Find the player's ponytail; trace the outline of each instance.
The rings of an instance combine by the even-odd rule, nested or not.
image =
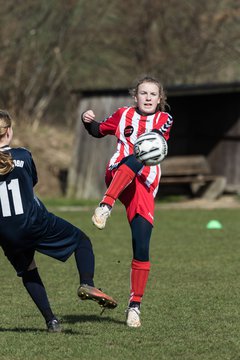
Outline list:
[[[10,154],[5,152],[0,151],[0,175],[5,175],[9,173],[9,172],[13,170],[14,166],[13,160]]]
[[[14,165],[13,160],[11,156],[8,152],[4,152],[0,150],[0,175],[5,175],[9,173],[14,167]],[[10,115],[6,111],[0,110],[0,140],[6,133],[8,128],[11,127],[12,123]]]

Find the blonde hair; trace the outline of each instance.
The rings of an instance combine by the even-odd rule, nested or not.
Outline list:
[[[9,173],[14,167],[14,163],[11,154],[7,152],[0,151],[0,175],[5,175]],[[7,111],[1,110],[0,111],[0,139],[5,136],[6,133],[8,128],[10,128],[12,125],[12,121],[10,116]]]
[[[139,86],[144,83],[147,82],[153,83],[158,86],[159,90],[160,103],[158,104],[157,109],[157,110],[164,111],[167,105],[169,107],[166,100],[167,100],[167,97],[162,85],[160,81],[156,78],[152,76],[146,75],[136,81],[135,85],[130,89],[129,90],[130,95],[133,97],[134,97],[137,95]]]

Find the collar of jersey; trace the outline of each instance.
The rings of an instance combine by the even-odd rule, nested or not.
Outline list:
[[[1,147],[0,146],[0,151],[9,150],[12,148],[8,146],[10,145],[5,145]]]
[[[152,115],[156,113],[156,112],[151,113],[146,115],[145,113],[145,115],[136,107],[135,109],[138,114],[144,117],[147,117]]]

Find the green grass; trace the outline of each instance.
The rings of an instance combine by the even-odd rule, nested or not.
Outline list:
[[[73,256],[64,265],[38,253],[37,258],[39,270],[45,283],[52,306],[57,315],[63,319],[64,333],[58,334],[48,334],[41,316],[31,301],[11,267],[2,255],[1,260],[1,299],[0,360],[73,359],[126,359],[203,360],[240,359],[240,277],[239,254],[240,232],[240,210],[157,210],[151,245],[151,258],[152,266],[142,306],[142,327],[138,329],[130,329],[125,326],[125,309],[127,304],[129,287],[129,267],[131,259],[130,231],[122,207],[117,207],[113,213],[105,230],[101,231],[94,228],[91,223],[91,211],[58,213],[88,233],[92,239],[96,258],[96,268],[95,283],[118,300],[120,305],[114,310],[105,312],[101,317],[98,306],[92,302],[79,302],[76,296],[78,279]],[[223,225],[223,230],[207,230],[206,225],[210,219],[218,219]]]

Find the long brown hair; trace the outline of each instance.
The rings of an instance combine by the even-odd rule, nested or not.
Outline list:
[[[158,86],[159,90],[160,103],[158,105],[157,110],[164,111],[165,111],[166,106],[169,107],[166,100],[167,100],[167,97],[165,92],[161,83],[158,79],[154,77],[149,75],[146,75],[136,81],[135,85],[130,89],[129,90],[130,95],[133,97],[134,97],[137,95],[139,86],[143,83],[148,82],[153,83]]]
[[[14,163],[11,154],[7,152],[0,151],[0,175],[5,175],[9,173],[14,167]],[[7,111],[1,110],[0,111],[0,139],[5,136],[6,133],[8,128],[10,128],[12,125],[12,121],[10,116]]]

